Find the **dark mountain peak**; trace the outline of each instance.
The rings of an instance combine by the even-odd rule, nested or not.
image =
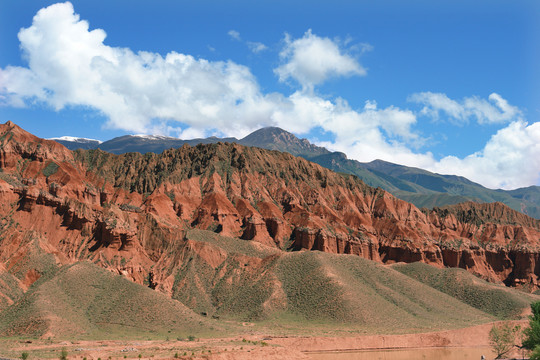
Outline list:
[[[367,164],[365,165],[375,168],[387,167],[396,166],[402,166],[400,165],[399,165],[385,161],[380,159],[377,159],[372,161],[364,164]]]
[[[330,153],[327,149],[312,144],[306,139],[301,139],[289,132],[278,127],[265,127],[252,133],[240,140],[240,143],[244,145],[257,147],[274,150],[284,151],[296,156],[302,156],[308,159],[317,156]]]
[[[240,141],[245,142],[263,141],[266,143],[279,139],[291,141],[301,141],[295,135],[289,132],[278,127],[265,127],[260,129],[253,132],[242,139]]]

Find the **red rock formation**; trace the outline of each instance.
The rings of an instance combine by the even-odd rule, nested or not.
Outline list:
[[[498,203],[490,204],[465,203],[443,209],[421,210],[381,190],[368,187],[355,177],[339,175],[317,165],[288,154],[231,144],[202,145],[166,151],[162,154],[137,154],[111,155],[98,150],[71,152],[55,142],[39,139],[9,122],[0,126],[0,209],[1,221],[0,263],[7,269],[22,265],[34,246],[53,256],[57,263],[70,263],[82,260],[89,260],[140,283],[146,283],[171,295],[174,290],[172,269],[186,261],[181,254],[188,246],[203,254],[213,268],[224,256],[206,251],[200,244],[185,243],[185,230],[194,227],[257,242],[270,247],[352,254],[383,263],[422,261],[437,266],[461,267],[489,280],[513,286],[524,285],[538,286],[540,222]],[[42,269],[34,267],[20,275],[24,285],[36,280]]]

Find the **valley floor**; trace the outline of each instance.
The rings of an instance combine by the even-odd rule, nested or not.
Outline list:
[[[179,340],[152,340],[130,341],[126,340],[80,341],[66,341],[7,339],[0,340],[0,357],[20,358],[23,352],[27,352],[30,359],[59,358],[63,348],[68,352],[68,359],[176,359],[310,359],[313,354],[382,349],[466,348],[489,348],[488,334],[494,322],[461,329],[413,334],[384,335],[318,336],[285,336],[275,337],[262,334],[252,334],[243,336],[177,341]],[[527,320],[511,322],[526,327]]]

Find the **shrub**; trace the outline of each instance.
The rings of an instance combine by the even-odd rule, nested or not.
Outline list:
[[[494,352],[497,354],[496,359],[499,359],[503,356],[508,353],[513,349],[516,344],[516,334],[519,332],[520,328],[518,325],[513,327],[506,323],[501,325],[494,325],[491,329],[489,333],[489,337],[491,346]]]
[[[67,360],[68,356],[68,353],[66,348],[62,348],[60,358],[60,360]]]
[[[28,359],[29,357],[29,353],[27,352],[23,352],[21,355],[21,359],[24,360]]]
[[[56,163],[52,162],[50,162],[42,171],[45,176],[48,177],[56,173],[59,167]]]
[[[529,318],[529,327],[524,330],[525,339],[523,342],[523,347],[530,350],[536,350],[535,348],[540,345],[540,302],[536,302],[531,304],[532,315]]]
[[[540,345],[537,345],[534,349],[529,358],[531,360],[540,360]]]

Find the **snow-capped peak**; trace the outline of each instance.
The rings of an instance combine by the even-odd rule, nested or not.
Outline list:
[[[99,143],[100,145],[102,142],[102,141],[94,139],[83,138],[79,137],[67,136],[63,136],[59,137],[55,137],[47,139],[49,140],[58,140],[74,142],[82,143],[95,142]]]

